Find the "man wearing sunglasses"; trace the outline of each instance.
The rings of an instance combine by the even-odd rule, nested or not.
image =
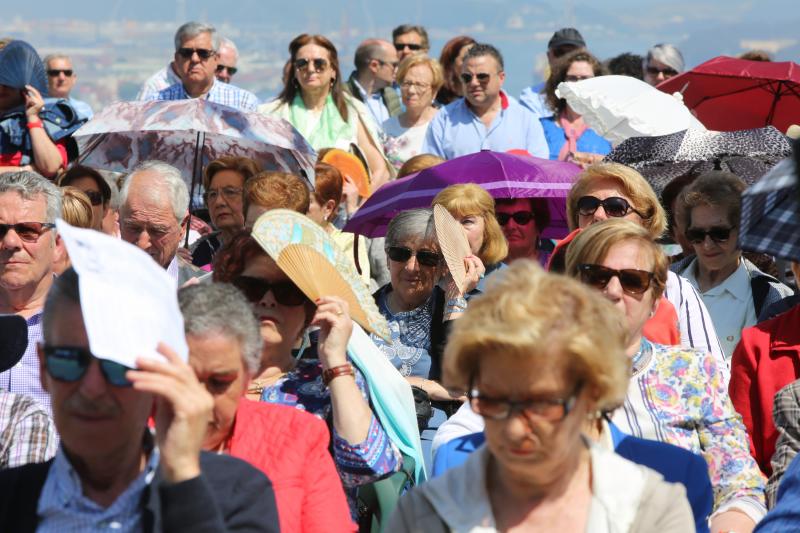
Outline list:
[[[478,43],[471,47],[464,58],[460,76],[464,90],[464,97],[449,104],[440,110],[429,125],[421,152],[434,154],[446,159],[450,159],[484,150],[503,152],[516,149],[525,150],[532,155],[542,158],[549,158],[549,151],[540,122],[534,115],[502,90],[505,78],[502,54],[493,45]]]
[[[216,76],[219,81],[226,83],[230,83],[232,78],[238,71],[237,67],[239,56],[238,49],[233,41],[225,37],[221,37],[216,70]]]
[[[62,259],[64,251],[61,239],[55,234],[54,221],[61,216],[61,191],[44,177],[29,171],[20,171],[0,174],[0,313],[20,315],[28,324],[28,346],[21,360],[11,368],[0,374],[0,390],[29,395],[45,409],[51,411],[51,399],[41,386],[38,361],[35,345],[42,337],[42,311],[46,296],[54,280],[53,263]],[[0,339],[0,346],[4,343],[5,339]]]
[[[364,103],[378,126],[382,125],[388,119],[401,113],[402,105],[398,94],[392,87],[398,62],[398,54],[388,41],[377,39],[370,39],[361,43],[355,53],[354,62],[356,69],[350,76],[345,86],[346,90],[354,97]]]
[[[92,119],[93,115],[93,110],[87,103],[71,97],[70,94],[76,83],[77,77],[70,58],[64,54],[52,54],[45,57],[43,61],[46,71],[48,82],[48,93],[50,97],[67,99],[77,113],[80,118]]]
[[[393,43],[395,49],[398,56],[398,61],[402,61],[407,56],[417,53],[427,54],[430,48],[428,35],[426,30],[423,26],[407,24],[403,24],[395,28],[392,33]]]

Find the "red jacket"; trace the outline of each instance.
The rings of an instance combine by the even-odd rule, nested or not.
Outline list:
[[[229,445],[230,455],[243,459],[267,474],[273,484],[279,516],[281,532],[355,532],[342,484],[328,449],[329,432],[325,423],[316,417],[292,407],[252,401],[243,398],[239,404],[232,436]]]
[[[742,416],[750,441],[751,454],[768,477],[771,473],[770,460],[774,452],[777,435],[772,416],[774,395],[784,386],[800,378],[800,306],[796,306],[782,314],[742,331],[741,339],[734,352],[731,361],[731,380],[729,386],[729,394],[735,408]]]

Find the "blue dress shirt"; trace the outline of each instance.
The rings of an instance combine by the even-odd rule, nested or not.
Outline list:
[[[257,97],[252,93],[233,85],[221,82],[215,79],[211,88],[204,98],[211,102],[220,104],[246,111],[255,112],[259,103]],[[143,99],[147,100],[176,100],[191,99],[192,97],[188,95],[182,83],[177,83],[157,93],[148,95]]]
[[[546,83],[541,82],[540,83],[527,88],[522,91],[519,98],[520,104],[527,108],[538,118],[549,117],[553,115],[553,111],[547,106],[545,95],[542,92]]]

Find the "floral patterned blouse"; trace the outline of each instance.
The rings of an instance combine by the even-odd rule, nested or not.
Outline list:
[[[725,511],[734,507],[746,513],[757,522],[766,512],[764,491],[765,479],[749,452],[748,440],[741,416],[736,412],[728,395],[727,388],[714,356],[704,352],[680,347],[646,343],[643,356],[639,360],[630,382],[624,405],[613,414],[612,421],[623,431],[638,437],[670,443],[700,454],[707,462],[714,492],[715,512]]]

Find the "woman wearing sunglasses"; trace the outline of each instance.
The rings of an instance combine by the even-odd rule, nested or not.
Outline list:
[[[332,294],[312,303],[286,275],[248,232],[241,232],[220,250],[215,258],[214,281],[230,283],[239,288],[251,304],[259,323],[263,346],[260,365],[249,385],[245,398],[297,407],[328,421],[332,431],[332,454],[343,483],[353,519],[357,518],[356,489],[398,470],[402,464],[401,453],[389,438],[371,408],[370,393],[363,375],[356,367],[348,364],[346,349],[353,327],[346,302]],[[318,359],[297,359],[292,352],[302,341],[309,326],[319,327]]]
[[[526,258],[546,264],[548,255],[541,250],[540,234],[549,224],[550,214],[546,199],[519,198],[515,199],[495,199],[496,218],[508,243],[508,254],[504,262],[510,264],[518,259]]]
[[[750,454],[746,430],[728,395],[725,377],[714,357],[710,353],[653,343],[642,335],[643,326],[654,313],[667,282],[668,260],[647,230],[629,221],[613,220],[587,228],[574,239],[567,252],[566,273],[601,292],[625,317],[626,337],[625,350],[632,363],[632,375],[623,407],[613,412],[612,421],[623,431],[635,436],[674,444],[702,455],[707,461],[715,498],[714,512],[711,517],[711,531],[751,531],[766,512],[764,496],[765,479]]]
[[[293,39],[289,46],[290,58],[285,70],[284,87],[276,99],[259,107],[259,112],[269,115],[275,115],[288,121],[296,128],[317,152],[325,148],[337,148],[350,151],[352,143],[366,158],[374,190],[392,177],[391,167],[384,155],[377,131],[377,126],[364,105],[344,91],[336,47],[322,35],[303,34]]]

